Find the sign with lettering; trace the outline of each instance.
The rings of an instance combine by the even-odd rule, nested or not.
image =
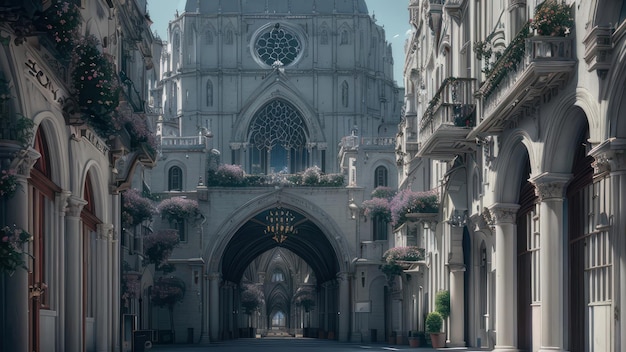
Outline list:
[[[46,71],[42,65],[38,64],[37,60],[29,56],[28,55],[24,63],[26,75],[40,90],[48,100],[59,104],[63,103],[68,95],[63,86],[57,81],[53,75]]]

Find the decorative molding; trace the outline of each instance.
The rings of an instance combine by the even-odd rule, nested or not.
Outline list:
[[[114,226],[111,224],[109,224],[102,223],[97,225],[97,239],[102,240],[112,240],[113,238],[114,230]]]
[[[585,51],[584,58],[587,65],[587,70],[590,72],[596,70],[599,77],[604,78],[611,67],[612,61],[612,52],[613,48],[612,41],[613,27],[606,25],[593,27],[583,40]]]

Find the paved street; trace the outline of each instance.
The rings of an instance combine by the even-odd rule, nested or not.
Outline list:
[[[149,352],[188,352],[211,351],[255,352],[264,351],[281,352],[279,351],[317,352],[321,351],[328,352],[345,352],[368,351],[374,352],[383,351],[392,351],[415,350],[423,352],[430,352],[435,350],[431,348],[412,348],[407,345],[405,346],[382,344],[369,344],[341,343],[334,341],[305,338],[265,338],[261,339],[243,339],[223,341],[207,345],[155,345]],[[446,351],[453,351],[457,349],[446,349]],[[458,350],[469,351],[466,349],[458,349]]]

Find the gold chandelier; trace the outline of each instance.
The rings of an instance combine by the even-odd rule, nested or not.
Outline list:
[[[283,243],[287,239],[289,235],[294,235],[298,232],[293,223],[295,216],[288,210],[283,209],[280,207],[271,209],[265,219],[266,221],[264,233],[267,235],[272,236],[272,239],[278,243]]]

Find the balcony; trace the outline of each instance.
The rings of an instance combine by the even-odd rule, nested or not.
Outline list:
[[[477,126],[468,137],[472,139],[477,136],[497,133],[505,129],[512,122],[519,118],[527,110],[537,105],[537,101],[544,95],[553,93],[555,89],[563,86],[574,72],[576,63],[573,50],[573,42],[571,37],[536,36],[525,38],[523,29],[505,50],[499,60],[495,64],[477,94],[482,99],[482,114]]]
[[[197,136],[193,137],[161,137],[161,149],[164,151],[197,151],[202,150],[206,148],[206,137],[202,136]]]
[[[428,157],[441,160],[451,159],[459,153],[473,151],[473,143],[467,143],[466,138],[475,124],[474,83],[474,79],[462,78],[446,78],[428,106],[421,120],[419,130],[419,137],[420,147],[417,154],[420,157]]]

